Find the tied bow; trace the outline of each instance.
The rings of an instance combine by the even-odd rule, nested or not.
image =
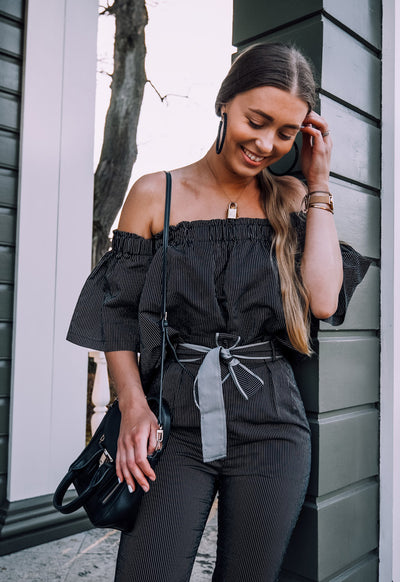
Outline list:
[[[200,411],[203,458],[204,462],[209,462],[226,457],[227,437],[226,417],[222,385],[230,376],[239,393],[247,400],[253,395],[264,385],[264,381],[256,374],[240,361],[242,359],[265,360],[267,355],[253,356],[242,353],[254,346],[258,347],[264,344],[253,344],[239,347],[240,336],[234,345],[229,348],[224,347],[218,344],[219,334],[216,334],[217,346],[213,348],[189,343],[180,344],[180,347],[202,354],[206,354],[195,378],[193,388],[195,402]],[[228,369],[226,376],[222,380],[221,361],[225,363]],[[196,361],[200,358],[183,358],[181,362]]]

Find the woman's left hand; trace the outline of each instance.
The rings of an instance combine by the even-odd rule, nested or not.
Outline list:
[[[303,144],[301,154],[301,163],[302,171],[307,181],[309,190],[327,189],[329,177],[332,145],[327,122],[319,115],[312,110],[305,118],[301,130],[303,137]]]

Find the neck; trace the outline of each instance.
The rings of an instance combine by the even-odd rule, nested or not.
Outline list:
[[[250,177],[242,176],[236,174],[229,169],[224,162],[223,158],[215,153],[215,147],[211,148],[200,162],[206,167],[210,175],[211,181],[214,179],[218,186],[233,194],[242,192],[244,188],[249,187],[249,191],[252,182],[257,183],[255,176]]]

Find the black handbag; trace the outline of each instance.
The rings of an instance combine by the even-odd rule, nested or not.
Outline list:
[[[58,485],[53,497],[53,506],[63,514],[69,514],[83,507],[93,525],[97,527],[109,527],[123,531],[131,531],[135,523],[144,491],[137,483],[134,492],[130,493],[125,481],[119,484],[115,469],[115,463],[121,416],[117,399],[108,410],[87,446],[69,468],[68,472]],[[161,315],[161,357],[159,393],[157,397],[148,398],[148,404],[158,419],[160,429],[157,433],[157,440],[162,446],[154,451],[148,458],[150,464],[154,469],[167,443],[170,430],[170,412],[166,401],[162,398],[164,367],[167,340],[166,281],[168,236],[171,192],[171,176],[166,172],[166,194],[163,239],[162,306]],[[63,501],[68,488],[73,484],[78,495],[71,501],[63,506]]]

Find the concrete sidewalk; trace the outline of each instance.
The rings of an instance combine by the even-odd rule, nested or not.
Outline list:
[[[120,533],[114,530],[94,529],[89,531],[74,535],[58,540],[14,553],[7,556],[0,557],[0,582],[112,582],[114,578],[114,571]],[[210,582],[214,563],[217,532],[217,521],[216,508],[213,508],[208,521],[198,553],[190,582]]]

